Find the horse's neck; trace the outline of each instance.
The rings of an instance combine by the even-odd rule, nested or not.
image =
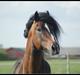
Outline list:
[[[41,65],[41,63],[43,59],[43,52],[40,50],[35,49],[34,51],[33,49],[32,56],[32,62],[33,70],[35,70],[35,66],[36,67],[40,67]],[[37,69],[39,68],[36,68]]]
[[[26,73],[35,73],[39,72],[41,64],[41,62],[43,59],[43,54],[42,50],[39,50],[35,48],[31,47],[29,48],[31,49],[26,50],[24,55],[23,64],[23,72]]]
[[[43,54],[42,50],[34,49],[32,52],[32,56],[31,54],[32,60],[32,73],[39,73],[41,65],[42,65],[43,55]]]

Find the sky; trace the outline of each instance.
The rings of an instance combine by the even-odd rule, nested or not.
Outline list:
[[[61,34],[60,41],[60,46],[65,47],[80,47],[80,2],[76,1],[66,1],[68,2],[64,1],[0,1],[0,44],[3,44],[3,47],[7,48],[10,47],[25,47],[26,44],[26,40],[23,35],[26,24],[31,15],[35,13],[35,11],[42,12],[46,12],[48,10],[50,13],[56,20],[60,25],[62,28],[64,32],[64,33]]]

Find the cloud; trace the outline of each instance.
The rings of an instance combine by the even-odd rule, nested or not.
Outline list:
[[[58,2],[60,1],[56,2],[57,1],[53,2],[55,5],[63,8],[72,8],[77,7],[75,8],[80,8],[79,5],[80,7],[80,2],[78,1],[66,1]]]
[[[80,2],[78,1],[63,1],[61,2],[53,2],[54,5],[60,8],[63,8],[65,11],[67,15],[71,15],[72,13],[72,11],[73,13],[75,9],[75,13],[77,9],[78,10],[79,9],[80,11]]]

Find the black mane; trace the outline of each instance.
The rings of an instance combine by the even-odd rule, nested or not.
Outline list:
[[[61,30],[60,32],[61,28],[58,22],[50,15],[48,11],[46,12],[41,12],[37,13],[39,14],[39,20],[45,22],[43,23],[47,23],[46,24],[49,28],[50,31],[52,35],[56,37],[57,41],[59,36],[60,36],[60,34]],[[26,28],[29,32],[29,28],[30,29],[35,17],[35,15],[33,14],[28,21],[26,25]]]

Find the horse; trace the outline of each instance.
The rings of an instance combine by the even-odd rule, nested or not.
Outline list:
[[[50,54],[54,55],[59,54],[60,50],[59,42],[58,38],[60,35],[60,26],[56,20],[49,14],[49,11],[45,12],[38,12],[36,11],[30,18],[27,23],[26,25],[26,29],[24,31],[24,37],[28,39],[27,40],[25,51],[24,54],[23,59],[19,60],[16,64],[14,72],[16,74],[38,74],[36,73],[40,74],[43,73],[41,74],[47,73],[51,74],[51,70],[50,66],[47,61],[46,61],[44,57],[44,52],[42,51],[52,51],[52,53]],[[46,26],[47,24],[48,28]]]

